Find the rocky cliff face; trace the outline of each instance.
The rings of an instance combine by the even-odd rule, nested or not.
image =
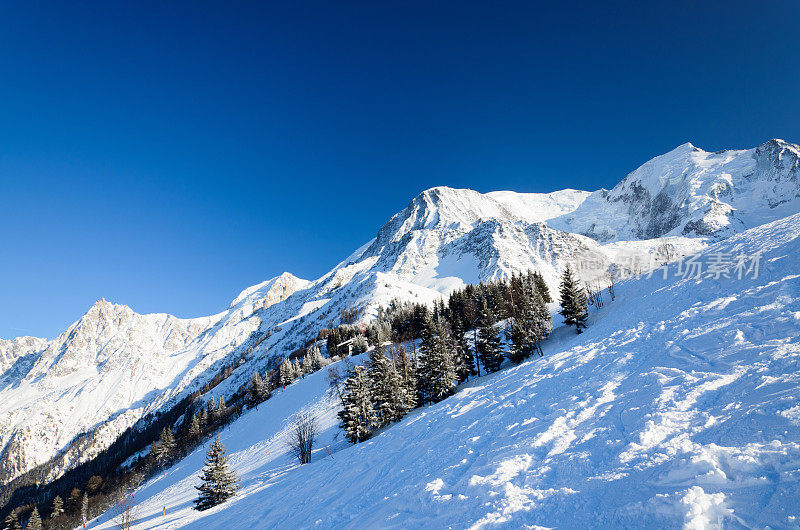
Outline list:
[[[395,298],[429,303],[459,286],[534,268],[554,287],[565,264],[592,263],[593,271],[582,271],[586,280],[633,255],[647,256],[666,239],[680,253],[689,254],[733,233],[800,211],[800,187],[798,183],[799,147],[776,139],[754,149],[709,153],[686,144],[641,166],[611,190],[591,192],[565,190],[547,194],[487,193],[439,187],[422,192],[380,229],[376,237],[316,281],[304,281],[287,273],[242,291],[222,314],[194,319],[179,319],[165,314],[139,315],[126,306],[101,301],[54,341],[26,337],[0,342],[0,476],[5,481],[50,459],[82,433],[93,432],[94,445],[62,466],[67,468],[93,456],[139,418],[204,385],[223,364],[260,340],[245,362],[216,392],[232,393],[257,369],[263,370],[272,359],[288,354],[322,329],[338,323],[343,309],[359,308],[364,321]]]

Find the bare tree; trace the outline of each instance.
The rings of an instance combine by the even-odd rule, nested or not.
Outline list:
[[[292,421],[291,429],[288,436],[287,443],[293,453],[297,458],[301,464],[306,464],[311,462],[311,456],[316,435],[317,435],[317,421],[315,416],[308,412],[303,412],[295,415]]]
[[[343,397],[341,393],[342,376],[337,367],[330,367],[327,372],[327,380],[331,389],[335,390],[341,402],[343,403]]]
[[[137,474],[135,474],[121,490],[115,508],[117,526],[123,530],[129,530],[133,525],[137,517],[134,495],[135,490],[141,483],[141,477]]]

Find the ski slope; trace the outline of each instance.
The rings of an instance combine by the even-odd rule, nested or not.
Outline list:
[[[800,527],[800,267],[800,214],[737,234],[707,249],[706,258],[718,252],[762,254],[759,277],[692,279],[658,274],[620,284],[617,299],[592,315],[589,328],[580,336],[561,326],[544,346],[545,355],[462,385],[455,395],[435,405],[419,409],[359,446],[345,443],[336,425],[336,403],[328,390],[324,370],[296,382],[219,433],[231,455],[230,462],[242,479],[239,496],[204,513],[191,509],[206,445],[137,490],[138,528],[347,528],[535,527],[583,528],[588,526],[677,528],[758,527]],[[294,465],[283,442],[288,417],[301,410],[315,410],[323,431],[311,465]],[[113,528],[111,513],[91,522],[90,528]]]

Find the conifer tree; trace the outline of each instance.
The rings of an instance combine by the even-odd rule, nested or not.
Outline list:
[[[436,319],[428,318],[423,329],[418,372],[418,388],[421,392],[422,402],[437,402],[451,394],[455,388],[456,373],[453,358],[454,345],[450,329],[442,317]]]
[[[366,352],[369,346],[367,340],[365,336],[360,334],[353,339],[352,346],[352,354],[357,355]]]
[[[188,429],[188,434],[191,439],[194,439],[199,437],[201,433],[201,426],[200,421],[198,418],[199,414],[197,414],[192,417],[192,419]]]
[[[477,352],[477,356],[487,373],[498,371],[503,360],[503,353],[500,346],[500,339],[499,332],[495,327],[495,318],[485,299],[482,304],[483,305],[478,323]]]
[[[206,418],[209,425],[215,423],[217,419],[216,415],[216,411],[217,407],[215,398],[212,396],[210,400],[206,404],[206,409],[207,413]]]
[[[227,411],[227,407],[225,402],[224,397],[220,396],[216,407],[214,410],[214,415],[215,421],[219,421],[223,419],[226,415]]]
[[[236,474],[228,467],[226,450],[217,435],[206,455],[205,463],[201,477],[202,483],[195,487],[200,493],[198,498],[194,500],[196,510],[204,510],[220,504],[236,494],[238,487],[238,480]]]
[[[26,530],[42,530],[42,520],[38,511],[37,507],[34,507],[26,525]]]
[[[78,508],[80,503],[81,497],[81,491],[77,488],[73,488],[71,491],[66,503],[70,510],[74,510]]]
[[[292,363],[292,379],[296,379],[303,376],[304,374],[299,362],[297,358],[295,358]]]
[[[312,362],[310,357],[310,353],[307,349],[306,352],[302,360],[301,365],[302,374],[307,375],[313,373]]]
[[[16,510],[12,510],[6,517],[4,521],[4,530],[22,530],[17,516]]]
[[[551,303],[553,300],[548,287],[542,275],[538,271],[533,273],[533,279],[534,285],[539,294],[544,302],[545,303]]]
[[[53,500],[50,517],[51,519],[55,519],[59,517],[64,511],[64,506],[63,501],[60,496],[56,495]]]
[[[80,518],[81,516],[81,523],[85,525],[88,521],[88,494],[84,492],[81,503]]]
[[[368,365],[368,375],[370,380],[373,405],[379,426],[383,426],[400,419],[406,413],[403,387],[400,377],[391,361],[382,351],[382,347],[378,345],[370,354],[370,359]]]
[[[417,388],[416,368],[413,363],[411,358],[405,352],[402,346],[397,346],[393,352],[393,359],[395,367],[401,382],[403,393],[403,404],[404,414],[407,413],[416,406],[417,398]]]
[[[176,442],[172,430],[168,427],[163,428],[158,442],[154,443],[151,447],[151,452],[158,462],[161,463],[169,459],[176,447]]]
[[[285,387],[291,383],[294,379],[293,375],[293,371],[291,363],[288,358],[284,358],[279,368],[279,372],[278,381],[280,386]]]
[[[578,334],[582,333],[582,328],[586,328],[586,321],[588,317],[588,303],[585,292],[569,266],[567,266],[563,273],[560,287],[561,305],[561,309],[560,313],[564,318],[565,325],[575,325]]]
[[[462,383],[468,380],[470,376],[478,375],[475,368],[475,359],[464,329],[461,318],[455,316],[452,328],[454,351],[454,362],[455,370],[458,382]]]
[[[269,397],[269,389],[267,383],[262,378],[258,371],[254,371],[253,375],[251,378],[248,389],[248,399],[252,407],[265,400]]]
[[[344,408],[339,414],[346,437],[351,443],[360,443],[369,437],[376,426],[377,420],[372,404],[371,387],[366,368],[359,365],[350,370],[344,385],[343,402]]]
[[[313,344],[309,349],[308,353],[311,363],[312,371],[317,371],[321,369],[325,366],[325,361],[323,358],[319,347]]]

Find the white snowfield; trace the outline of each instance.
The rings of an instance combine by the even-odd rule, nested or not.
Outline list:
[[[800,241],[800,213],[741,233],[710,247],[700,258],[706,263],[721,254],[760,256],[759,270],[735,271],[698,279],[678,277],[675,264],[667,271],[620,284],[617,299],[593,314],[583,335],[559,326],[544,347],[544,356],[471,381],[440,403],[417,410],[360,445],[344,442],[335,421],[336,401],[328,392],[324,370],[298,381],[242,417],[220,435],[242,480],[240,495],[204,513],[191,509],[207,443],[181,462],[142,486],[136,493],[138,519],[134,528],[484,528],[505,527],[797,528],[800,523]],[[290,415],[299,411],[314,411],[323,431],[311,465],[298,466],[291,459],[283,440]],[[113,528],[110,513],[89,525],[93,528]]]

